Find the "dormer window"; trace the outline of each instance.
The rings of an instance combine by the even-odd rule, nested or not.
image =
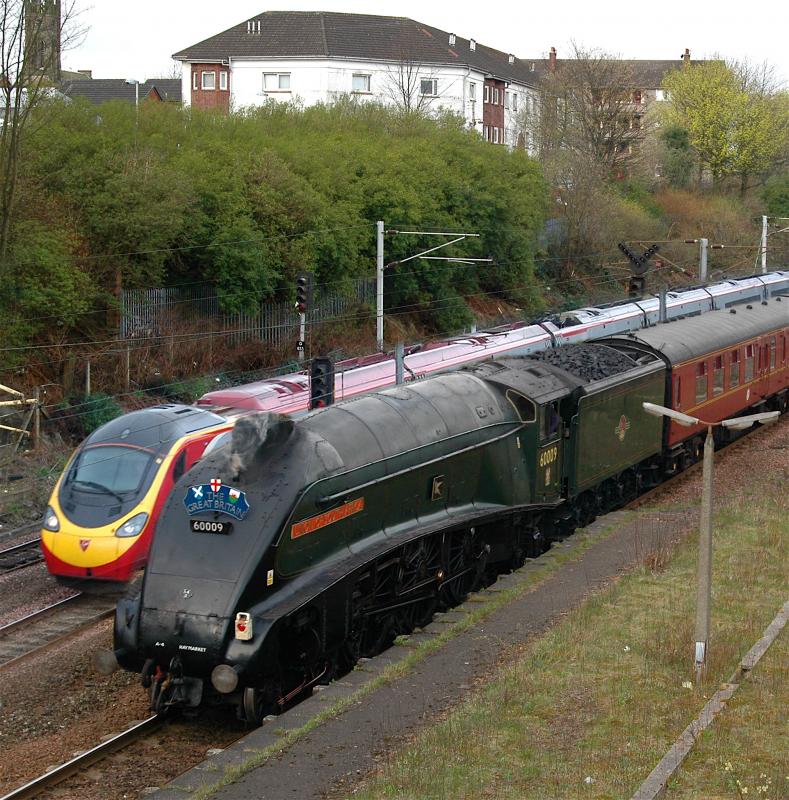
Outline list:
[[[474,39],[470,39],[469,44],[470,50],[475,51],[476,49],[476,42]]]
[[[509,64],[514,64],[515,60],[515,58],[514,54],[509,54],[508,59]]]
[[[454,33],[450,33],[449,36],[449,45],[453,47],[456,43],[456,37]]]

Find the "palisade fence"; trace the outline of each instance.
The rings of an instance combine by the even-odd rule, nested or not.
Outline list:
[[[226,313],[221,310],[216,288],[209,283],[184,287],[121,290],[119,338],[141,340],[166,337],[182,331],[185,325],[198,325],[221,336],[230,345],[252,340],[262,341],[276,348],[285,345],[297,335],[299,319],[292,302],[263,303],[256,313]],[[360,304],[375,303],[376,278],[359,278],[344,292],[331,292],[318,295],[308,316],[309,324],[315,324],[341,316],[349,309]]]

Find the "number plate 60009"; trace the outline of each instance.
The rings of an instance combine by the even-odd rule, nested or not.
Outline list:
[[[233,525],[232,522],[214,521],[194,519],[190,521],[190,527],[193,532],[221,534],[229,534],[232,530]]]

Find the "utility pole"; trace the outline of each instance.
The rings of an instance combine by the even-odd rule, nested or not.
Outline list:
[[[449,232],[388,230],[388,234],[399,235],[438,236],[451,238],[451,240],[403,259],[391,262],[387,266],[401,265],[415,259],[430,260],[443,260],[448,262],[465,264],[482,263],[492,263],[492,258],[449,257],[433,256],[427,255],[441,249],[460,242],[470,237],[479,238],[481,234],[475,233],[459,233]],[[378,350],[382,353],[384,340],[383,329],[383,307],[384,265],[383,253],[384,243],[384,221],[377,221],[376,299],[376,322],[377,344]]]
[[[384,342],[383,316],[384,274],[384,221],[377,221],[376,225],[377,233],[376,274],[376,334],[377,348],[379,352],[383,352]]]
[[[762,274],[766,274],[767,270],[767,243],[768,221],[768,217],[763,215],[762,218],[761,254],[761,270]]]

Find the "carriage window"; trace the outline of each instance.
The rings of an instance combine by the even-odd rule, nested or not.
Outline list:
[[[554,436],[559,428],[560,422],[560,417],[558,411],[558,401],[547,405],[542,408],[540,436],[542,440],[548,439]]]
[[[694,396],[697,404],[706,400],[708,391],[707,382],[707,367],[706,363],[700,363],[697,365],[696,378],[696,396]]]
[[[774,336],[770,342],[770,370],[774,370],[776,366],[776,340]]]
[[[754,374],[754,345],[746,345],[745,362],[744,381],[752,381]]]
[[[679,409],[681,406],[681,377],[677,375],[675,386],[675,408]]]
[[[511,390],[507,390],[506,395],[507,399],[513,406],[522,422],[534,422],[536,419],[536,408],[533,402],[518,393]]]
[[[722,356],[717,356],[714,361],[713,376],[713,396],[717,396],[723,393],[724,387],[724,380],[723,361]]]
[[[739,386],[740,374],[739,351],[731,351],[730,375],[729,382],[730,389]]]

